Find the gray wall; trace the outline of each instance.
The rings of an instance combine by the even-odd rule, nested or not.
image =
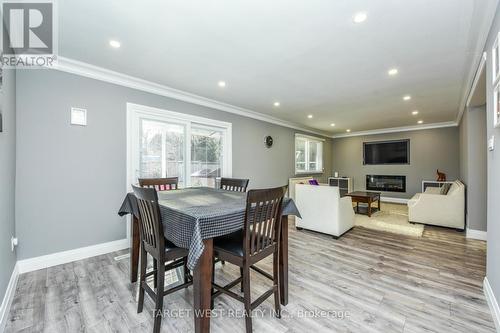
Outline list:
[[[460,124],[460,177],[467,187],[467,228],[475,230],[487,231],[487,157],[486,146],[487,142],[486,127],[486,111],[484,105],[479,107],[470,108],[465,111]]]
[[[15,235],[14,193],[15,187],[15,164],[16,156],[15,145],[16,141],[15,84],[16,76],[14,70],[3,70],[3,83],[1,100],[1,109],[3,121],[3,132],[0,133],[0,242],[0,303],[3,298],[16,261],[16,257],[15,253],[11,251],[10,242],[11,236]]]
[[[446,173],[448,178],[453,180],[459,178],[459,133],[457,127],[451,127],[416,131],[352,137],[333,139],[333,157],[332,172],[338,171],[341,176],[354,177],[354,190],[365,190],[365,176],[369,174],[392,175],[406,175],[407,187],[407,193],[389,192],[384,192],[383,196],[406,198],[410,198],[416,193],[421,191],[421,180],[436,180],[436,168]],[[410,139],[410,165],[363,165],[363,142],[391,140]]]
[[[495,135],[496,145],[495,150],[487,153],[488,169],[487,173],[488,177],[487,224],[487,276],[497,300],[500,300],[500,262],[498,259],[500,255],[500,219],[500,212],[498,208],[500,201],[500,150],[499,146],[500,136],[500,128],[493,128],[493,97],[492,74],[492,56],[491,49],[500,28],[500,11],[498,7],[496,15],[486,43],[485,50],[487,53],[487,68],[486,66],[487,80],[487,137]]]
[[[294,173],[294,130],[239,116],[91,79],[51,70],[27,70],[18,72],[17,108],[18,112],[17,154],[16,229],[20,242],[18,259],[21,259],[126,238],[125,218],[118,217],[116,213],[124,196],[126,187],[126,103],[129,102],[231,122],[233,126],[233,177],[250,177],[250,187],[266,187],[284,185]],[[68,125],[71,106],[88,108],[88,126],[82,127]],[[324,146],[325,175],[331,174],[331,146],[328,140]],[[264,148],[263,139],[265,135],[273,135],[276,144],[270,149]]]

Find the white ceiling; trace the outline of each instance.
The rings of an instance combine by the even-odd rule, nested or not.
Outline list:
[[[414,125],[421,118],[426,124],[455,120],[473,59],[478,56],[476,48],[487,0],[305,0],[301,1],[281,0],[154,1],[120,0],[67,0],[59,2],[59,54],[63,56],[269,115],[312,128],[333,133],[345,133],[347,127],[355,131]],[[353,23],[352,16],[358,11],[366,11],[369,19],[359,24]],[[113,49],[108,44],[110,39],[121,41],[121,48]],[[394,66],[400,73],[392,78],[386,72]],[[226,88],[217,87],[219,79],[227,82]],[[405,94],[412,95],[411,101],[402,101]],[[410,115],[414,109],[419,109],[419,116]],[[275,101],[282,103],[279,108],[272,107]],[[308,119],[307,114],[313,114],[313,119]]]

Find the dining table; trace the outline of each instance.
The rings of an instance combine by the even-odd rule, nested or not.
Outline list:
[[[192,271],[194,294],[193,308],[195,332],[210,332],[211,304],[211,283],[213,264],[213,238],[229,234],[243,228],[246,208],[246,193],[229,191],[206,187],[192,187],[183,189],[164,191],[158,191],[158,200],[165,237],[177,246],[188,249],[187,267]],[[292,198],[285,197],[282,206],[281,236],[279,242],[279,283],[280,303],[285,306],[288,304],[288,216],[301,216]],[[140,246],[139,223],[139,214],[136,197],[133,193],[127,193],[118,212],[120,216],[131,214],[130,275],[130,282],[135,283],[138,278],[139,250]]]

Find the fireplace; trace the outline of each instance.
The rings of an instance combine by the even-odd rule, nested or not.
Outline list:
[[[406,176],[382,175],[366,175],[366,190],[382,191],[391,192],[406,192]]]

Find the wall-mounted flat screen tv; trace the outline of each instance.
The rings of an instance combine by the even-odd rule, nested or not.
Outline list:
[[[409,138],[404,140],[383,141],[375,142],[363,142],[363,156],[365,165],[395,164],[410,164],[410,142]]]

